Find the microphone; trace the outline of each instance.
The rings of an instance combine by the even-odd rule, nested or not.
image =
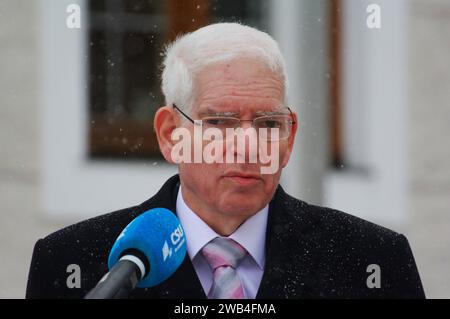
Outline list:
[[[183,229],[178,219],[170,210],[163,208],[154,208],[143,213],[133,220],[119,235],[110,252],[108,263],[109,271],[84,298],[89,299],[125,298],[136,288],[144,288],[156,286],[171,276],[178,268],[184,260],[186,253],[186,241]]]

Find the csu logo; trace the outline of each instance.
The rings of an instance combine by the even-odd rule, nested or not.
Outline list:
[[[162,249],[163,259],[163,261],[166,261],[166,259],[172,256],[172,248],[169,248],[169,246],[167,242],[168,241],[165,241]]]
[[[173,245],[177,245],[181,240],[183,237],[183,230],[181,225],[179,225],[172,233],[170,237]]]
[[[170,240],[172,245],[175,246],[179,244],[181,241],[181,245],[184,242],[182,242],[184,234],[181,224],[170,234]],[[169,245],[167,241],[165,241],[163,246],[162,249],[163,261],[166,261],[166,259],[171,257],[173,253],[173,250]],[[176,253],[179,247],[178,248],[174,248]]]

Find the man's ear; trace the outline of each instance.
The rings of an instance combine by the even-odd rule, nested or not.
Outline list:
[[[155,114],[154,121],[154,127],[156,134],[160,150],[167,162],[174,164],[171,154],[172,148],[174,144],[171,138],[173,132],[177,126],[176,119],[172,108],[168,106],[160,107]]]
[[[298,120],[297,113],[293,112],[294,123],[292,125],[291,132],[290,136],[288,140],[288,146],[287,150],[284,154],[280,164],[284,168],[287,164],[290,158],[294,146],[295,138],[298,126]]]

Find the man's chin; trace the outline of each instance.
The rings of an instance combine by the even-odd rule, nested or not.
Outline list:
[[[257,203],[252,203],[247,200],[243,199],[238,200],[234,201],[231,203],[227,203],[223,205],[221,211],[226,214],[230,216],[246,216],[250,217],[257,213],[262,208],[260,203],[256,204]]]

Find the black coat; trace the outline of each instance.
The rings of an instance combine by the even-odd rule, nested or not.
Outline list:
[[[412,253],[406,238],[402,235],[345,213],[331,209],[312,205],[289,196],[279,185],[270,204],[266,240],[266,266],[256,298],[425,298],[424,293]],[[101,278],[107,271],[107,260],[110,249],[123,228],[137,216],[151,208],[164,207],[175,212],[177,194],[179,187],[179,176],[175,175],[167,181],[156,195],[138,206],[124,209],[81,222],[58,231],[37,242],[34,249],[29,275],[26,298],[82,298]],[[206,298],[188,254],[173,276],[158,286],[146,289],[136,289],[129,297],[136,298]],[[67,271],[67,265],[79,264],[81,272],[81,288],[68,288],[66,282],[71,273]],[[368,288],[367,279],[371,274],[366,268],[373,263],[380,267],[381,288]]]

